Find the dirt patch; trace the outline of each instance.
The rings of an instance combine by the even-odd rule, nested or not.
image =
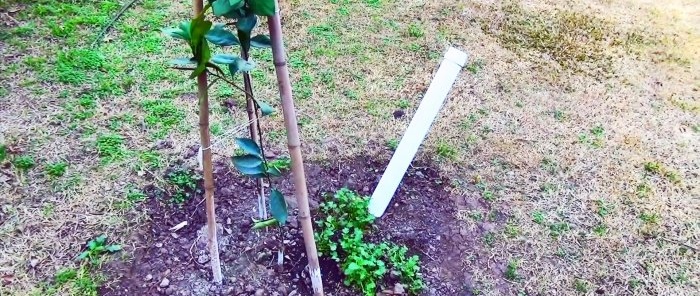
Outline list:
[[[151,198],[142,207],[151,219],[139,230],[130,261],[109,263],[104,270],[115,280],[101,288],[100,295],[310,295],[310,281],[305,270],[306,262],[302,240],[295,216],[290,218],[290,223],[280,232],[273,230],[265,232],[251,230],[251,218],[255,213],[255,190],[253,181],[239,176],[226,164],[216,164],[215,172],[217,187],[217,215],[221,225],[220,244],[224,277],[224,285],[212,286],[204,236],[205,212],[199,195],[179,208],[164,202],[168,198],[163,191],[154,187],[146,188]],[[387,214],[375,223],[378,228],[373,239],[382,239],[407,245],[412,253],[420,256],[427,288],[424,295],[464,295],[470,284],[464,282],[463,266],[458,245],[463,243],[453,201],[445,187],[446,183],[433,168],[414,166],[408,173]],[[376,185],[386,165],[382,162],[356,159],[323,165],[309,164],[307,169],[312,206],[317,205],[327,193],[346,187],[367,195]],[[342,276],[334,262],[322,258],[326,295],[357,295],[342,284]],[[286,176],[276,185],[289,197],[293,196],[290,176]],[[285,258],[281,268],[275,264],[280,243],[284,244]],[[189,224],[176,232],[169,229],[185,220]],[[295,201],[289,200],[291,206],[295,207]]]

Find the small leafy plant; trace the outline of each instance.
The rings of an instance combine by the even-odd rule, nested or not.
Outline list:
[[[93,264],[100,264],[100,256],[105,254],[118,252],[123,248],[119,245],[115,244],[107,244],[107,236],[104,234],[102,234],[97,237],[89,241],[86,245],[86,249],[78,255],[77,260],[80,261],[86,260]]]
[[[28,155],[21,155],[13,160],[12,162],[15,167],[19,170],[23,172],[25,172],[35,166],[35,162],[32,156]]]
[[[57,178],[63,176],[65,173],[68,166],[69,165],[65,162],[62,161],[58,162],[47,164],[47,165],[45,170],[47,175],[53,178]]]
[[[407,256],[408,248],[390,242],[370,243],[365,241],[365,234],[371,227],[375,219],[368,211],[369,198],[360,196],[345,187],[337,192],[332,199],[327,200],[320,205],[320,210],[325,217],[317,223],[319,232],[315,234],[320,254],[328,256],[338,263],[345,276],[344,283],[361,291],[363,295],[375,295],[377,288],[390,276],[398,278],[411,294],[418,294],[425,286],[420,275],[420,262],[418,256]]]
[[[197,186],[197,182],[202,178],[195,173],[184,169],[177,169],[167,174],[167,182],[174,187],[174,193],[172,194],[171,201],[176,204],[181,205],[190,198],[193,192],[198,192]]]

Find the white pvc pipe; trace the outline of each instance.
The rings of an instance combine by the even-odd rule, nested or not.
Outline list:
[[[466,64],[467,54],[457,49],[450,47],[447,52],[441,64],[414,116],[391,159],[389,164],[371,198],[369,205],[369,212],[377,218],[383,215],[419,147],[425,138],[431,126],[443,104],[459,73]]]

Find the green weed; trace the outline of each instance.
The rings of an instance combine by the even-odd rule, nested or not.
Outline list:
[[[455,148],[446,142],[440,141],[437,145],[436,149],[436,153],[439,158],[446,160],[455,160],[457,156],[457,152]]]
[[[593,231],[596,235],[600,236],[604,236],[608,231],[608,226],[603,223],[601,223],[593,227]]]
[[[81,84],[89,81],[88,71],[96,71],[102,69],[105,61],[104,57],[98,51],[86,49],[70,49],[59,54],[56,66],[56,73],[59,82],[71,84]]]
[[[105,133],[107,134],[102,134],[97,137],[96,144],[98,154],[102,160],[103,163],[108,163],[122,159],[126,156],[126,152],[124,146],[124,139],[121,135],[110,133]]]
[[[47,175],[53,178],[57,178],[63,176],[65,173],[68,166],[69,165],[65,162],[61,161],[53,163],[51,163],[46,165],[46,167],[45,171]]]
[[[554,223],[549,226],[550,230],[550,235],[554,238],[556,238],[560,236],[564,233],[569,231],[570,227],[568,223],[564,222],[556,222],[558,223]]]
[[[16,157],[12,162],[15,167],[15,168],[23,172],[27,171],[35,166],[35,162],[34,158],[30,155],[23,155]]]
[[[652,191],[652,187],[646,182],[641,182],[636,188],[636,195],[640,198],[647,198],[651,195]]]
[[[412,23],[411,25],[410,23],[408,30],[408,34],[410,37],[419,38],[424,36],[425,34],[421,24],[417,23]]]
[[[532,215],[533,222],[540,225],[544,225],[546,219],[543,212],[539,211],[535,211]]]
[[[282,157],[272,160],[267,163],[268,167],[274,168],[279,171],[282,172],[290,169],[291,167],[291,160],[290,158],[285,156],[286,157]]]
[[[646,212],[642,213],[641,213],[639,217],[641,220],[647,224],[655,225],[659,224],[660,220],[661,219],[659,215],[655,213],[651,213]]]
[[[386,145],[390,150],[395,151],[397,148],[399,144],[399,140],[397,139],[393,138],[388,140],[387,139]]]
[[[107,236],[103,234],[91,240],[86,244],[85,251],[81,252],[77,257],[77,260],[86,260],[90,263],[98,266],[101,261],[101,256],[110,253],[114,253],[122,250],[121,246],[116,244],[107,244]]]
[[[521,231],[519,226],[515,222],[511,221],[512,222],[507,223],[504,229],[504,233],[507,237],[512,238],[516,238],[520,235]]]
[[[495,234],[492,232],[488,232],[484,234],[483,241],[485,245],[489,247],[493,247],[495,243]]]
[[[470,63],[465,66],[465,69],[473,74],[476,74],[483,69],[484,64],[483,60],[479,59],[476,60]]]
[[[511,281],[516,281],[520,279],[521,277],[518,273],[518,268],[520,264],[519,260],[512,259],[508,261],[508,262],[505,273],[505,278]]]
[[[596,200],[595,202],[597,206],[597,213],[600,217],[604,217],[610,214],[611,210],[609,205],[607,204],[602,200]]]
[[[588,292],[589,288],[589,283],[586,281],[578,279],[577,278],[574,282],[574,287],[577,292],[584,294]]]
[[[329,256],[338,263],[345,276],[344,283],[362,291],[362,295],[373,296],[381,283],[391,274],[398,277],[399,281],[406,286],[409,294],[418,294],[425,286],[420,275],[420,264],[418,256],[407,256],[407,247],[385,242],[375,244],[364,241],[364,235],[375,219],[367,210],[369,198],[360,196],[344,187],[336,193],[332,199],[327,200],[321,204],[320,211],[325,217],[317,222],[318,228],[316,235],[320,255]]]
[[[177,169],[167,174],[166,181],[173,187],[173,193],[170,201],[178,205],[182,205],[186,201],[192,196],[193,192],[200,192],[197,188],[197,184],[201,177],[192,171],[190,171],[183,169]]]

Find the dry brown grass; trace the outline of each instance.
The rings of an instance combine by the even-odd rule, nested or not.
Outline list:
[[[482,193],[474,184],[475,178],[493,188],[496,199],[490,208],[506,215],[520,233],[514,237],[503,235],[505,225],[498,225],[493,247],[474,250],[464,258],[486,257],[491,266],[469,265],[473,287],[486,295],[512,294],[520,290],[547,295],[578,295],[577,283],[588,282],[589,294],[600,287],[609,295],[695,295],[700,293],[699,255],[683,245],[700,248],[700,179],[700,119],[697,111],[700,67],[700,4],[675,1],[663,5],[648,1],[523,1],[502,5],[495,1],[456,2],[452,1],[406,2],[342,1],[324,2],[300,0],[284,3],[284,20],[306,156],[313,161],[364,154],[383,157],[384,142],[401,136],[431,79],[443,50],[450,44],[465,50],[476,64],[462,73],[420,154],[420,159],[434,159],[453,182],[454,196],[468,200],[481,199]],[[0,100],[1,141],[9,141],[45,162],[57,159],[70,159],[69,175],[58,183],[70,183],[72,174],[81,177],[76,184],[57,191],[38,169],[31,171],[24,186],[1,184],[0,275],[12,274],[11,284],[0,287],[0,294],[24,295],[73,260],[84,241],[103,231],[123,244],[139,221],[125,221],[125,217],[140,217],[116,207],[127,183],[146,184],[127,161],[103,167],[90,145],[95,135],[84,137],[52,124],[52,115],[62,112],[61,99],[55,95],[67,86],[46,84],[46,92],[37,94],[34,87],[14,83],[4,75],[0,84],[11,92]],[[148,129],[139,124],[145,115],[137,101],[158,98],[165,92],[192,89],[192,83],[172,80],[131,88],[127,94],[100,101],[99,114],[86,123],[102,132],[107,118],[132,111],[139,121],[119,131],[132,151],[155,145]],[[197,142],[197,130],[176,128],[167,137],[175,144],[161,153],[168,164]],[[14,45],[0,46],[4,69],[24,56],[40,56],[57,49],[37,41],[18,57],[13,52]],[[272,68],[267,66],[254,74],[256,93],[276,105]],[[172,101],[187,114],[182,126],[196,126],[195,101],[189,91],[179,91]],[[280,115],[264,123],[274,149],[285,151]],[[679,185],[658,174],[645,174],[644,163],[654,161],[679,174]],[[228,114],[215,111],[211,119],[226,131],[242,122],[243,110],[239,108],[232,123]],[[499,266],[518,258],[520,281],[505,282]],[[550,224],[565,222],[571,228],[553,239]],[[214,151],[222,158],[231,153],[230,144]],[[546,226],[532,222],[535,212],[543,213]],[[212,92],[217,103],[230,95],[222,90]],[[660,216],[656,224],[639,219],[643,214]],[[395,120],[391,112],[404,108],[407,116]],[[184,17],[186,8],[178,4],[170,9]],[[33,73],[22,68],[22,78],[31,81]],[[608,227],[602,236],[594,232],[600,224]],[[27,267],[31,258],[40,260],[36,268]],[[54,209],[51,215],[41,213],[48,204]],[[422,34],[411,33],[411,25],[419,27]],[[121,21],[133,21],[134,13]],[[169,71],[168,76],[185,75]]]

